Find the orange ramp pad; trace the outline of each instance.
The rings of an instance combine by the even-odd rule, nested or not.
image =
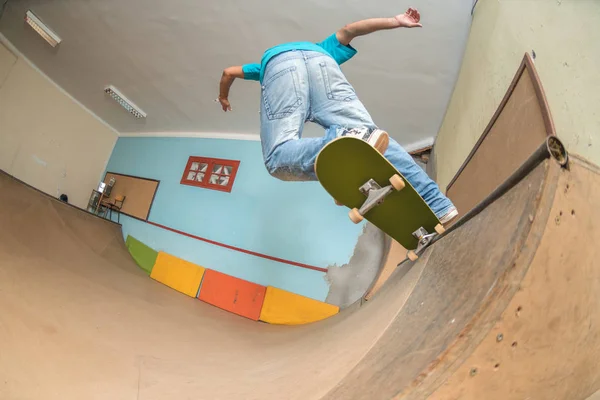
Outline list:
[[[205,302],[239,315],[257,321],[260,315],[266,291],[266,287],[228,275],[212,270],[206,270],[198,298]]]
[[[192,297],[195,297],[200,286],[200,283],[205,272],[205,268],[163,252],[159,252],[154,266],[150,275],[150,277],[180,292]]]
[[[293,293],[282,290],[268,285],[264,302],[259,319],[264,322],[273,324],[294,325],[306,324],[324,319],[339,313],[339,307],[312,299]]]

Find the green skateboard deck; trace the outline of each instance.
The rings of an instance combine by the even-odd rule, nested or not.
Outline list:
[[[338,202],[352,209],[350,215],[367,205],[366,200],[373,206],[373,200],[379,203],[364,213],[363,217],[393,238],[408,250],[415,250],[420,242],[412,233],[424,227],[428,234],[436,234],[436,226],[441,226],[439,219],[411,185],[394,166],[373,147],[361,139],[349,137],[341,137],[330,142],[321,150],[316,160],[315,169],[318,179],[327,192]],[[404,183],[404,187],[397,191],[391,184],[389,179],[397,174]],[[367,183],[371,180],[376,181],[375,185]],[[379,202],[383,196],[383,201]]]

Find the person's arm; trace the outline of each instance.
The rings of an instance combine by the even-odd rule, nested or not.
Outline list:
[[[404,13],[394,17],[386,18],[375,18],[367,19],[348,24],[336,32],[336,37],[340,43],[347,46],[356,37],[372,33],[380,30],[393,29],[403,27],[410,28],[423,26],[419,23],[420,15],[416,9],[410,8]]]
[[[223,71],[222,76],[220,82],[220,91],[218,99],[224,111],[232,111],[232,109],[228,99],[230,88],[236,78],[244,78],[244,74],[242,66],[233,66],[227,68]]]

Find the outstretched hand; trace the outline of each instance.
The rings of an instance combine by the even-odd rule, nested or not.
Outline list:
[[[403,14],[400,14],[394,17],[399,22],[399,27],[413,28],[416,27],[422,27],[422,24],[419,23],[420,19],[420,14],[416,9],[410,8]]]

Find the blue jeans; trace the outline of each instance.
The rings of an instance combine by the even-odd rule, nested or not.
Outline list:
[[[302,181],[317,180],[314,168],[316,157],[325,144],[337,137],[343,128],[365,127],[376,128],[375,124],[336,62],[330,57],[322,53],[309,51],[289,51],[272,58],[267,65],[261,89],[261,133],[262,149],[266,167],[270,174],[278,179]],[[400,145],[390,137],[389,145],[384,155],[406,178],[422,197],[438,217],[443,216],[453,206],[449,199],[441,193],[438,186]],[[325,136],[318,138],[301,138],[305,121],[315,122],[325,128]]]

